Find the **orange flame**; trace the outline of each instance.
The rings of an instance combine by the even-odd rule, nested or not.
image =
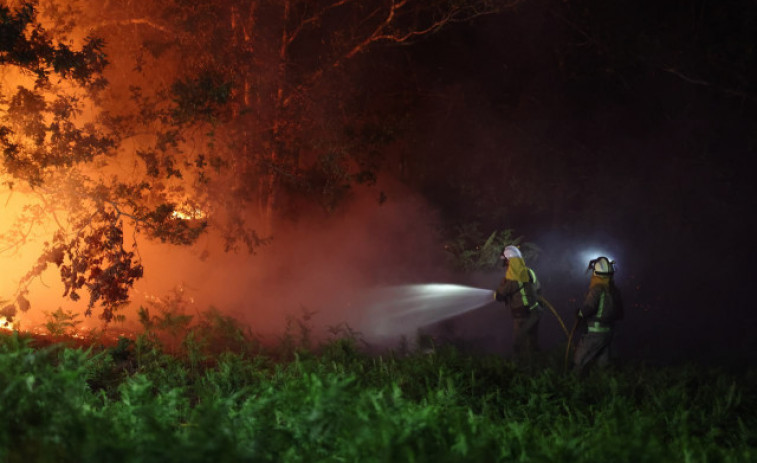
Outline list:
[[[5,316],[0,316],[0,330],[10,331],[14,331],[14,326],[13,322],[8,321]]]

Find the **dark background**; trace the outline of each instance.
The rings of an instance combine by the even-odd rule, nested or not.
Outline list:
[[[589,283],[582,252],[593,247],[617,260],[617,282],[626,298],[627,314],[617,341],[624,356],[652,361],[712,360],[734,362],[753,361],[757,352],[755,311],[751,301],[754,219],[753,159],[757,146],[757,3],[750,1],[539,1],[521,3],[516,9],[455,28],[410,48],[389,50],[370,73],[390,65],[403,77],[390,83],[413,96],[415,134],[403,149],[394,172],[429,198],[449,222],[479,223],[482,230],[512,228],[542,249],[531,263],[543,280],[544,294],[572,324],[572,311]],[[502,343],[491,346],[480,327],[506,322],[494,306],[443,324],[442,331],[488,349],[502,350]],[[554,345],[561,335],[554,320],[545,320],[542,331],[544,345]],[[496,281],[472,278],[474,284],[496,286]],[[473,334],[479,326],[478,342]]]

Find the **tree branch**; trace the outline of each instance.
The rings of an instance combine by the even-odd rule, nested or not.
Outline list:
[[[340,0],[328,5],[308,18],[301,21],[294,30],[290,34],[286,44],[289,45],[293,42],[306,26],[318,23],[328,11],[355,1],[356,0]]]
[[[132,18],[134,19],[115,20],[103,21],[92,26],[92,31],[114,26],[128,26],[135,25],[133,26],[143,25],[159,31],[169,35],[175,35],[174,31],[168,28],[154,22],[146,18]]]
[[[672,74],[692,84],[704,86],[712,86],[709,82],[699,79],[689,77],[686,75],[680,72],[674,68],[663,68],[664,71]]]
[[[381,41],[385,41],[397,43],[407,43],[412,39],[434,33],[451,23],[463,22],[518,6],[523,0],[510,0],[500,5],[483,7],[479,5],[468,5],[460,7],[453,7],[442,16],[434,20],[430,24],[403,32],[398,31],[387,32],[390,27],[397,22],[403,8],[414,5],[422,5],[423,2],[413,2],[413,0],[391,0],[385,17],[368,35],[353,46],[345,53],[335,58],[330,65],[322,67],[313,73],[304,85],[302,84],[295,88],[293,92],[283,100],[283,107],[288,106],[296,95],[302,94],[308,88],[321,78],[324,73],[329,69],[339,68],[344,62],[353,58],[372,44]],[[307,20],[315,22],[328,9],[347,4],[352,0],[340,0],[327,7],[324,11]],[[379,8],[368,16],[372,16],[382,10]],[[289,44],[295,37],[290,36]],[[481,3],[489,5],[486,1]],[[298,28],[295,33],[300,33]]]
[[[731,88],[718,85],[712,83],[701,79],[689,76],[671,67],[661,69],[664,71],[674,75],[691,84],[701,86],[714,88],[716,90],[729,95],[741,98],[743,98],[752,102],[757,102],[757,97],[753,95],[740,90],[735,90]]]

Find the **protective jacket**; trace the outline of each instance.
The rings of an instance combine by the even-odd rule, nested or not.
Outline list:
[[[526,266],[522,258],[511,258],[508,262],[508,266],[505,277],[497,289],[495,295],[496,300],[505,303],[511,310],[513,317],[518,318],[527,317],[531,310],[535,310],[539,306],[538,299],[540,292],[540,284],[534,271]]]
[[[603,276],[593,275],[591,279],[590,286],[578,314],[586,323],[587,331],[591,333],[606,332],[611,330],[615,321],[623,319],[624,311],[621,296],[611,277]]]

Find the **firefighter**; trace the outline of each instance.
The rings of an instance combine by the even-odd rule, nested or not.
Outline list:
[[[504,279],[495,291],[494,296],[497,301],[505,303],[510,309],[513,319],[513,350],[516,355],[528,357],[539,350],[538,343],[538,327],[541,316],[543,310],[538,301],[540,294],[540,284],[534,271],[527,267],[520,251],[516,246],[508,245],[500,257],[506,270]]]
[[[613,338],[613,330],[615,322],[623,318],[623,305],[621,295],[614,282],[614,262],[603,256],[590,261],[588,270],[592,271],[589,289],[582,304],[577,313],[577,321],[582,327],[582,336],[578,343],[574,355],[574,373],[580,376],[584,375],[589,367],[593,364],[600,368],[608,366],[611,359],[611,345]]]

